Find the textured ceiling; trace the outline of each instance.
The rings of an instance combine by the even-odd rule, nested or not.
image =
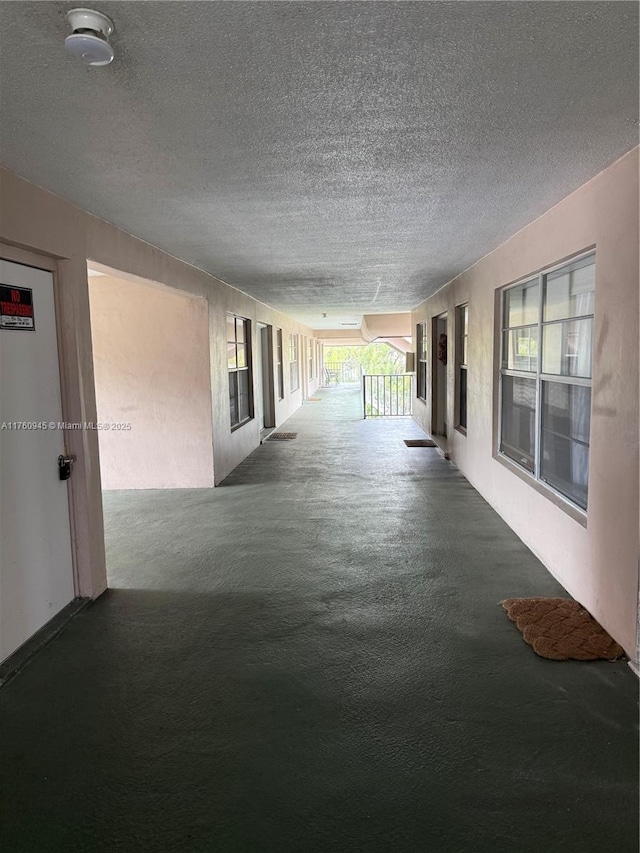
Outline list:
[[[1,156],[8,168],[263,300],[319,328],[359,319],[363,313],[407,310],[638,143],[638,5],[624,2],[185,2],[98,2],[89,4],[114,18],[116,60],[107,68],[89,69],[63,51],[68,3],[1,2],[0,6]]]

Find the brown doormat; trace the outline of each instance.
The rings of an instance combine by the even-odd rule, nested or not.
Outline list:
[[[437,447],[437,444],[433,440],[429,439],[413,439],[409,440],[404,440],[405,445],[408,447]]]
[[[569,599],[533,597],[508,599],[501,602],[503,608],[522,634],[525,641],[542,657],[554,660],[592,660],[601,659],[614,660],[621,657],[625,654],[623,649],[578,602]]]
[[[292,433],[286,432],[273,432],[268,438],[268,440],[289,440],[297,438],[297,433],[293,432]]]
[[[308,399],[307,397],[307,402],[318,402],[322,401],[322,398],[316,397],[309,397]]]

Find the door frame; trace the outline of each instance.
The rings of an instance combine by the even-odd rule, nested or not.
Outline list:
[[[275,388],[274,375],[275,371],[274,352],[274,328],[272,324],[264,323],[258,320],[257,325],[258,334],[256,343],[260,350],[261,366],[262,398],[264,429],[271,429],[275,427]]]
[[[38,254],[0,242],[0,259],[52,273],[55,322],[57,345],[62,417],[64,423],[72,423],[69,409],[69,388],[65,369],[64,324],[64,311],[57,259]],[[73,585],[75,598],[88,597],[82,595],[81,571],[81,558],[78,552],[78,529],[79,515],[78,510],[80,497],[78,493],[78,482],[73,473],[67,482],[67,494],[69,513]],[[65,453],[69,453],[71,449],[69,430],[64,430],[63,434]]]
[[[439,436],[445,439],[448,438],[448,424],[447,420],[449,404],[448,381],[449,341],[449,313],[448,311],[432,317],[431,341],[432,357],[432,378],[431,397],[432,403],[431,432],[434,437]],[[447,338],[447,362],[441,366],[438,356],[439,337],[441,333],[439,325],[444,322],[446,324],[444,333]],[[438,431],[440,418],[443,425],[443,432]]]

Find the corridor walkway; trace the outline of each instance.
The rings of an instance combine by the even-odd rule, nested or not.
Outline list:
[[[320,403],[308,402],[284,429],[298,432],[297,441],[265,443],[216,490],[107,493],[105,506],[112,589],[80,616],[0,693],[1,853],[152,851],[207,853],[617,853],[637,853],[637,682],[625,663],[558,663],[541,660],[526,646],[497,603],[506,596],[563,594],[555,581],[449,462],[433,449],[407,449],[401,439],[422,435],[411,420],[362,421],[357,388],[325,389]]]

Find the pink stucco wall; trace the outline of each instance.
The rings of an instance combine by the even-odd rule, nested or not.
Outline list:
[[[449,323],[448,398],[448,424],[454,424],[454,375],[455,305],[469,303],[468,427],[466,435],[449,427],[446,446],[455,464],[565,587],[622,644],[631,656],[636,656],[636,630],[638,599],[638,550],[639,487],[638,458],[639,279],[638,256],[638,149],[629,153],[463,273],[413,311],[413,325],[436,316],[447,311]],[[570,257],[595,246],[596,262],[595,319],[588,518],[575,517],[533,486],[530,479],[504,463],[496,454],[497,354],[499,350],[495,326],[497,289]],[[431,405],[417,400],[413,415],[428,433],[431,429]],[[505,589],[505,598],[519,591]]]
[[[112,424],[131,424],[131,430],[110,429],[99,431],[100,463],[103,489],[195,488],[213,486],[213,464],[209,348],[208,306],[206,300],[160,287],[112,277],[99,276],[89,278],[91,320],[98,422]]]

